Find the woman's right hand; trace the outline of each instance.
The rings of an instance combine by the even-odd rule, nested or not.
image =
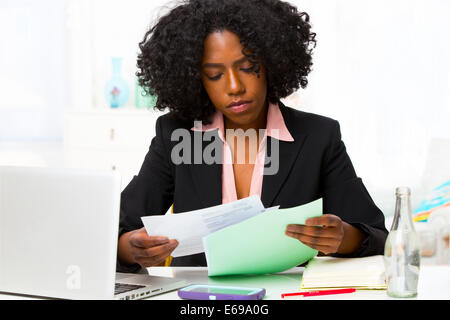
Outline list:
[[[149,236],[144,228],[143,228],[123,234],[119,240],[119,259],[126,264],[138,264],[144,268],[160,265],[162,263],[167,259],[178,245],[178,241],[173,239],[169,240],[167,237],[159,236]]]

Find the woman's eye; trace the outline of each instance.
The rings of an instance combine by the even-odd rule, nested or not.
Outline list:
[[[254,66],[252,66],[248,68],[240,68],[240,70],[245,71],[243,72],[249,73],[253,71],[254,70]]]
[[[219,78],[223,75],[221,74],[214,76],[208,76],[207,74],[207,78],[214,81],[215,80],[221,79]]]

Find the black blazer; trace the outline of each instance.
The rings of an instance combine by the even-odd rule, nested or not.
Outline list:
[[[361,180],[356,174],[341,137],[339,123],[333,119],[292,109],[279,103],[280,109],[287,127],[295,141],[291,142],[279,141],[280,164],[278,173],[274,175],[264,175],[261,200],[265,207],[280,205],[280,208],[287,208],[307,203],[323,197],[323,212],[337,215],[343,220],[359,228],[366,236],[361,248],[350,256],[362,256],[382,254],[387,233],[384,222],[384,216],[374,203]],[[139,173],[123,191],[121,197],[120,234],[143,227],[141,216],[165,214],[173,203],[173,212],[177,213],[214,206],[222,203],[222,164],[184,164],[175,165],[171,160],[171,150],[181,141],[171,141],[171,134],[175,129],[182,128],[188,130],[193,138],[192,123],[184,123],[176,119],[169,113],[158,118],[156,124],[156,135],[153,139]],[[206,266],[204,253],[172,259],[172,266]],[[202,141],[202,150],[214,141],[220,141],[216,130],[209,141]],[[267,137],[267,156],[271,155],[271,137]],[[192,146],[192,163],[194,155]],[[119,262],[119,269],[123,269]]]

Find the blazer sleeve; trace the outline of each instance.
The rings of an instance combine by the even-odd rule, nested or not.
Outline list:
[[[143,224],[141,218],[143,216],[165,214],[173,203],[174,182],[173,169],[171,166],[170,155],[164,143],[164,132],[161,116],[156,121],[156,135],[152,141],[148,152],[137,176],[135,176],[121,194],[121,201],[119,231],[119,237],[123,234],[130,231],[142,228]],[[117,258],[117,272],[134,272],[140,269],[139,265],[128,267],[123,266]]]
[[[356,227],[366,235],[360,249],[350,255],[344,255],[347,257],[361,257],[365,256],[383,254],[385,241],[388,233],[385,227],[384,215],[371,198],[361,179],[357,177],[351,161],[346,151],[345,145],[341,139],[341,135],[339,123],[335,120],[335,127],[333,131],[329,148],[325,158],[323,172],[322,183],[324,190],[324,212],[337,215],[344,221]],[[337,254],[335,256],[345,256]]]

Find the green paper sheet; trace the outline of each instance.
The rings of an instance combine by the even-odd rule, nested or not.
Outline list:
[[[287,224],[304,224],[306,219],[322,215],[322,198],[310,203],[291,208],[266,211],[250,219],[218,231],[203,238],[203,242],[208,266],[208,276],[247,274],[261,274],[282,272],[305,262],[317,255],[317,251],[292,238],[285,235]]]

